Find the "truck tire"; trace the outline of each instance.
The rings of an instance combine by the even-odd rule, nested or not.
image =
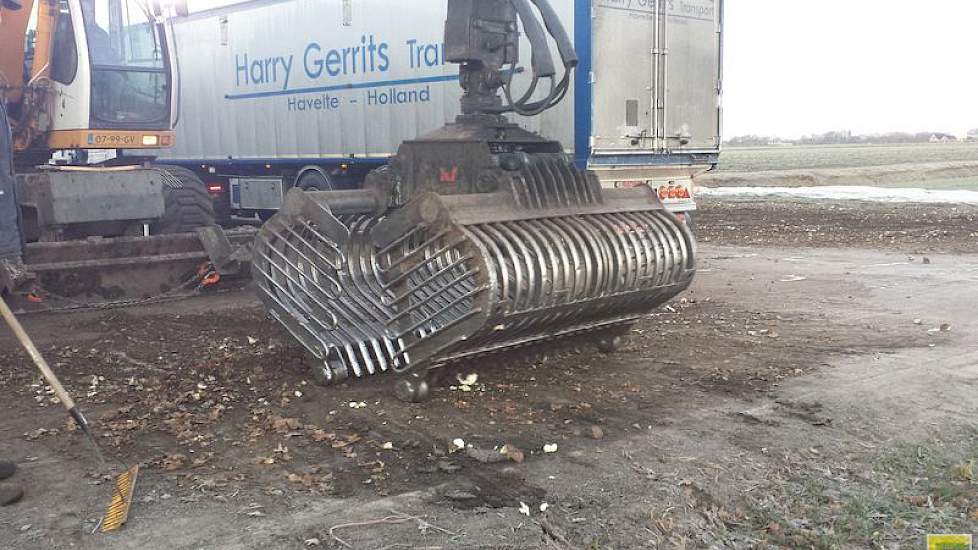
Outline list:
[[[215,214],[213,202],[203,181],[191,171],[182,167],[166,165],[157,165],[153,167],[166,172],[170,177],[164,183],[163,190],[165,209],[163,216],[151,226],[151,233],[156,234],[168,234],[192,232],[199,228],[215,225]]]
[[[304,191],[327,191],[335,189],[328,175],[319,168],[307,170],[301,173],[296,182],[295,186]]]

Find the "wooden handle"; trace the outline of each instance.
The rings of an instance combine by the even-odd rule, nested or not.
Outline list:
[[[67,392],[36,347],[3,298],[0,296],[0,313],[21,344],[31,357],[33,361],[66,409],[70,411],[76,408],[73,400]]]

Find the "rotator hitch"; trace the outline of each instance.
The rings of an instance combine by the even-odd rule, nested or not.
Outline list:
[[[560,145],[509,122],[503,114],[535,115],[557,104],[566,93],[578,59],[567,35],[547,0],[449,0],[445,37],[446,59],[461,65],[462,115],[441,129],[402,144],[388,166],[371,172],[362,190],[309,192],[291,190],[281,211],[264,225],[256,238],[252,268],[260,297],[280,323],[315,357],[314,375],[322,385],[392,371],[400,375],[394,387],[398,398],[419,402],[429,397],[429,370],[471,357],[582,333],[596,333],[599,347],[610,351],[635,322],[688,287],[695,273],[695,243],[688,228],[664,208],[652,188],[602,189],[594,173],[576,167]],[[531,84],[517,98],[510,86],[518,69],[519,21],[533,49]],[[556,42],[564,70],[559,80],[548,39]]]

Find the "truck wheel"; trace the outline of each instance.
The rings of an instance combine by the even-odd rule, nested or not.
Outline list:
[[[199,228],[215,225],[215,215],[213,202],[203,181],[191,171],[181,167],[157,164],[156,168],[166,172],[170,177],[165,180],[163,190],[165,209],[163,216],[150,226],[153,234],[168,234],[192,232]]]
[[[326,191],[333,190],[334,187],[328,176],[322,171],[318,169],[311,169],[302,173],[296,182],[296,187],[305,191]]]

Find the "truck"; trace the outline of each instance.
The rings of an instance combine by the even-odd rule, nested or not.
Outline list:
[[[252,0],[173,19],[171,40],[180,69],[174,145],[161,153],[161,162],[190,169],[207,183],[219,221],[229,222],[234,216],[267,219],[280,207],[288,189],[322,190],[359,188],[369,171],[387,162],[402,142],[440,127],[459,114],[458,70],[445,60],[443,27],[446,17],[445,0]],[[667,208],[685,218],[695,210],[692,179],[717,166],[721,126],[723,0],[554,0],[553,6],[580,56],[580,65],[566,91],[566,101],[536,117],[507,115],[522,127],[560,141],[579,167],[594,171],[605,188],[653,186]],[[523,66],[508,68],[515,95],[539,93]],[[521,33],[521,49],[528,48],[526,33]]]

